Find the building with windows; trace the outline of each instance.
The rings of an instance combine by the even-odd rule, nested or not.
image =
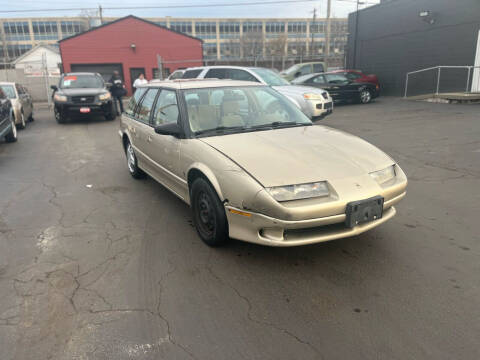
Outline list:
[[[287,19],[268,19],[180,18],[165,17],[145,19],[168,28],[203,40],[203,60],[209,64],[221,62],[259,62],[263,64],[277,64],[281,60],[281,65],[313,59],[321,61],[326,60],[330,66],[343,66],[348,27],[346,18],[319,19],[314,20],[305,18]],[[88,18],[63,18],[0,19],[0,34],[3,45],[0,49],[0,56],[4,62],[9,62],[39,44],[57,45],[57,41],[89,29],[92,23]],[[116,20],[114,18],[105,18],[104,22]]]

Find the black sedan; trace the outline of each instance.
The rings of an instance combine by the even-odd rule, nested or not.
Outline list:
[[[352,101],[364,103],[365,104],[371,102],[371,100],[379,96],[379,86],[371,83],[363,83],[353,82],[342,74],[334,73],[318,73],[302,76],[292,81],[292,83],[299,85],[303,85],[317,87],[327,90],[335,102],[348,102]]]

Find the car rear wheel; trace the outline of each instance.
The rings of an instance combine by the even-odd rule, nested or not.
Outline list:
[[[138,166],[137,158],[136,157],[133,146],[132,146],[129,141],[126,146],[127,167],[128,167],[129,172],[133,178],[138,179],[145,177],[145,174]]]
[[[213,187],[204,178],[200,177],[195,179],[191,187],[191,204],[193,215],[193,219],[197,232],[202,240],[208,245],[214,247],[223,245],[229,240],[228,233],[228,224],[225,213],[225,209]]]
[[[371,92],[367,89],[364,89],[360,91],[360,101],[362,104],[366,104],[371,102],[372,98],[372,96]]]
[[[10,120],[11,122],[11,130],[5,137],[6,142],[16,142],[17,140],[17,129],[15,123],[14,117],[12,115]]]
[[[33,122],[34,120],[33,113],[33,109],[32,112],[31,112],[29,117],[28,120],[29,122]]]
[[[111,112],[106,113],[105,116],[106,120],[111,121],[116,119],[116,111],[113,105],[112,104],[110,111]]]
[[[20,115],[21,115],[21,120],[20,124],[17,125],[18,129],[22,129],[21,130],[25,129],[26,125],[25,118],[23,111],[22,111]]]

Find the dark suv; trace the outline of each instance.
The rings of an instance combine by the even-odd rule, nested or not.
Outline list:
[[[0,87],[0,140],[3,136],[7,142],[13,142],[17,141],[17,132],[13,110],[11,102],[3,90]]]
[[[53,96],[55,117],[58,123],[63,123],[70,117],[76,115],[103,115],[107,120],[111,120],[115,119],[116,115],[115,107],[110,93],[101,75],[97,73],[82,73],[71,73],[63,74],[60,80],[58,87],[54,85],[50,87],[54,90]]]

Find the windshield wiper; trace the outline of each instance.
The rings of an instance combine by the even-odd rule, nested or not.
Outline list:
[[[201,130],[194,132],[195,135],[200,135],[208,133],[222,133],[226,131],[244,130],[247,129],[243,126],[217,126],[219,127],[209,129]]]
[[[310,125],[307,123],[298,123],[294,121],[291,121],[285,122],[276,121],[271,123],[265,124],[257,125],[250,127],[253,129],[272,128],[272,129],[286,127],[299,126]]]

